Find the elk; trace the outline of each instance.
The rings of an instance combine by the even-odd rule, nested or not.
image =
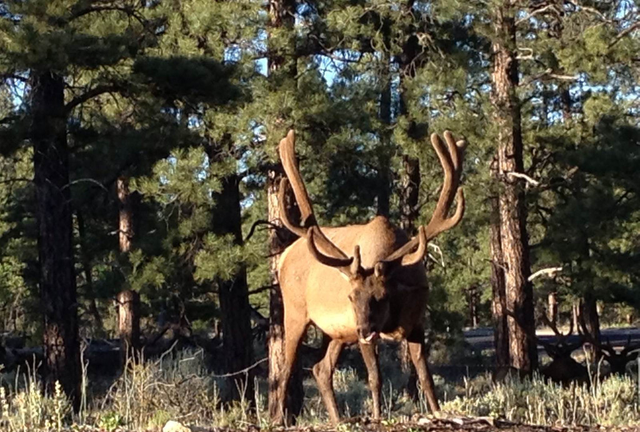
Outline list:
[[[285,359],[280,380],[275,385],[277,412],[270,413],[275,424],[284,422],[285,393],[300,342],[308,326],[313,323],[330,339],[324,356],[312,369],[331,421],[337,424],[339,415],[332,385],[332,377],[340,353],[345,344],[358,343],[366,366],[373,403],[373,417],[379,420],[381,387],[375,341],[379,339],[407,340],[411,357],[430,408],[434,412],[440,410],[426,358],[423,319],[426,310],[428,291],[424,258],[428,243],[439,234],[457,225],[463,216],[465,205],[463,192],[459,186],[462,168],[462,155],[467,142],[463,140],[456,142],[449,130],[444,133],[446,145],[436,133],[430,138],[444,171],[444,181],[435,210],[428,225],[420,227],[417,235],[409,239],[402,230],[393,226],[386,217],[376,216],[368,224],[339,227],[320,227],[315,218],[310,200],[296,162],[294,132],[290,131],[279,144],[279,153],[287,177],[281,180],[279,198],[283,225],[300,237],[282,253],[279,263],[278,275],[284,306]],[[301,222],[297,226],[288,218],[285,200],[290,185],[301,213]],[[457,205],[453,216],[448,216],[455,199]]]
[[[527,337],[538,345],[542,346],[551,359],[550,363],[539,370],[542,376],[554,382],[568,385],[572,382],[588,382],[588,371],[586,367],[578,362],[572,357],[572,353],[584,345],[584,339],[581,335],[575,343],[569,340],[573,332],[573,321],[571,321],[569,331],[565,334],[561,333],[556,325],[547,318],[546,314],[540,314],[540,320],[554,332],[556,339],[554,343],[549,342],[537,337],[535,327],[529,328],[526,332]],[[504,370],[500,370],[496,380],[501,380],[514,371],[519,373],[520,378],[524,378],[525,374],[509,369]],[[511,317],[523,328],[528,328],[516,314],[510,310],[506,310],[506,314]]]
[[[587,343],[591,344],[610,366],[610,373],[616,375],[625,375],[627,364],[636,360],[640,354],[640,342],[632,343],[632,338],[629,334],[626,345],[619,351],[614,348],[610,341],[604,344],[597,340],[589,331],[584,320],[584,316],[580,313],[579,318],[580,333]]]
[[[570,343],[569,338],[573,332],[573,321],[570,322],[570,328],[566,334],[561,333],[555,325],[544,314],[540,317],[544,324],[551,328],[556,336],[556,343],[550,343],[536,337],[537,343],[543,346],[544,349],[552,360],[548,365],[541,369],[542,375],[550,380],[567,385],[573,382],[588,382],[588,371],[586,367],[578,362],[572,357],[572,353],[584,345],[584,337],[579,337],[577,341]]]

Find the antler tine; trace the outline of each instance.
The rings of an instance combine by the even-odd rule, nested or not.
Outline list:
[[[294,225],[289,218],[288,211],[286,204],[286,194],[289,186],[289,182],[287,178],[283,177],[280,182],[278,197],[279,204],[280,208],[280,219],[285,227],[300,237],[306,237],[306,230],[300,227]]]
[[[402,265],[408,266],[413,265],[421,261],[426,251],[427,241],[424,227],[420,225],[418,235],[410,241],[395,251],[382,261],[386,263],[390,263],[401,260]],[[416,247],[416,240],[418,243],[418,247],[414,252],[410,252]]]
[[[325,255],[320,252],[317,248],[315,241],[315,237],[318,232],[318,227],[314,226],[310,227],[307,233],[307,243],[309,251],[316,260],[325,265],[332,267],[343,268],[348,269],[350,265],[354,262],[354,258],[338,258]],[[358,265],[359,263],[359,257],[358,259]]]
[[[435,238],[438,234],[451,228],[459,223],[463,216],[465,205],[462,189],[458,189],[461,172],[461,156],[466,144],[463,139],[457,144],[449,131],[445,131],[445,138],[447,142],[446,148],[439,136],[435,133],[431,135],[431,142],[437,154],[444,171],[444,180],[443,185],[436,208],[426,229],[427,241]],[[450,219],[447,215],[455,197],[457,201],[457,206],[455,214]]]
[[[300,174],[295,155],[295,132],[291,129],[286,137],[280,141],[279,148],[279,153],[285,172],[291,183],[295,197],[301,212],[303,227],[307,227],[314,222],[309,219],[313,217],[313,212],[310,200],[305,186]]]
[[[326,237],[318,225],[314,215],[312,205],[302,178],[300,174],[295,155],[295,132],[291,129],[286,137],[280,141],[279,148],[279,153],[282,164],[290,184],[292,188],[301,213],[301,228],[295,227],[287,218],[283,218],[283,224],[295,233],[302,236],[306,236],[308,242],[314,242],[313,248],[317,254],[312,253],[320,262],[324,262],[318,258],[319,251],[315,244],[316,241],[320,247],[328,256],[323,257],[330,261],[333,259],[352,261],[345,253]],[[312,236],[310,229],[315,227],[315,231]],[[286,211],[281,213],[286,216]]]
[[[444,182],[436,208],[428,225],[407,243],[383,260],[388,263],[402,259],[402,265],[413,265],[420,261],[426,252],[426,245],[440,233],[454,227],[458,224],[464,215],[465,203],[463,192],[459,185],[462,168],[462,154],[467,142],[463,140],[456,142],[450,131],[445,131],[446,146],[437,134],[431,134],[431,142],[437,154],[444,171]],[[453,216],[447,217],[448,213],[455,197],[457,204],[456,210]],[[415,248],[415,252],[411,253]]]
[[[544,325],[548,326],[554,333],[557,337],[565,336],[559,332],[559,331],[556,325],[553,324],[548,318],[545,314],[540,314],[539,316]]]

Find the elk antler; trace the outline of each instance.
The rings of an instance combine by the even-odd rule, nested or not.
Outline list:
[[[295,132],[291,129],[286,137],[279,143],[279,154],[286,174],[289,180],[283,178],[280,184],[279,201],[283,224],[289,229],[300,236],[306,238],[310,252],[319,262],[332,267],[336,267],[348,276],[352,275],[360,266],[360,260],[359,247],[355,252],[354,257],[349,257],[338,247],[325,236],[317,223],[307,191],[299,171],[295,155]],[[301,213],[301,227],[297,227],[289,220],[285,203],[286,190],[290,183]]]
[[[445,131],[444,136],[448,146],[445,146],[439,136],[435,133],[431,135],[431,142],[437,154],[444,171],[444,181],[437,205],[429,223],[426,227],[424,233],[420,232],[407,243],[395,251],[383,261],[389,262],[401,261],[403,265],[413,265],[422,259],[426,250],[426,244],[442,232],[452,228],[459,223],[463,216],[465,207],[464,195],[462,190],[459,186],[462,169],[462,156],[467,143],[464,139],[456,142],[450,131]],[[456,211],[452,217],[447,216],[455,198],[457,204]],[[410,253],[417,245],[418,249],[414,252]]]

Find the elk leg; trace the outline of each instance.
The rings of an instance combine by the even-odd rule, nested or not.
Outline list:
[[[292,370],[295,363],[297,351],[308,324],[305,322],[301,323],[287,320],[285,316],[284,335],[285,340],[284,355],[284,361],[279,378],[277,379],[275,396],[277,403],[270,408],[270,415],[273,423],[279,425],[284,423],[285,416],[286,394],[287,387],[289,382]]]
[[[380,417],[380,396],[381,388],[379,367],[375,344],[364,344],[360,343],[359,346],[367,369],[369,386],[372,394],[373,408],[373,418],[378,421]]]
[[[332,339],[329,343],[324,357],[313,368],[313,373],[318,385],[319,390],[324,403],[327,409],[331,422],[335,424],[339,423],[339,414],[333,388],[332,378],[340,352],[341,352],[344,344],[340,341]]]
[[[408,343],[409,352],[419,378],[420,384],[427,400],[430,410],[435,413],[441,410],[435,393],[435,387],[432,376],[429,370],[425,353],[426,349],[424,342],[424,330],[420,328],[414,330],[407,339]]]

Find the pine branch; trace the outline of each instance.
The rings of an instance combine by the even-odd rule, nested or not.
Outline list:
[[[120,84],[102,84],[104,85],[99,85],[90,90],[74,98],[65,105],[65,112],[68,113],[76,107],[89,100],[102,94],[107,93],[117,92],[123,89]]]

